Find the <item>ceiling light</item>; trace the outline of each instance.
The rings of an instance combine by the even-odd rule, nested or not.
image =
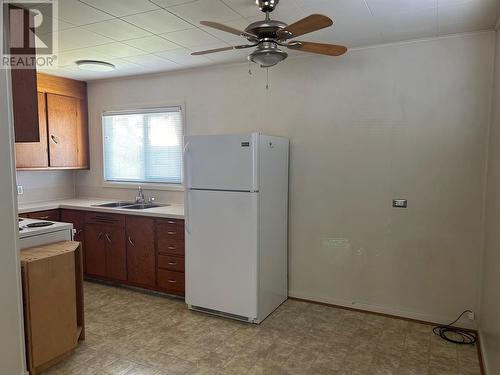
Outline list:
[[[79,68],[79,69],[89,71],[100,72],[104,72],[111,71],[116,69],[115,65],[112,64],[107,62],[102,61],[90,60],[79,60],[75,62]]]

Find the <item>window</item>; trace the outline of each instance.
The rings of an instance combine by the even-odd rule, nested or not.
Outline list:
[[[115,112],[106,112],[103,116],[104,156],[104,180],[110,182],[154,183],[177,184],[182,184],[183,118],[180,107],[172,107],[157,109]]]

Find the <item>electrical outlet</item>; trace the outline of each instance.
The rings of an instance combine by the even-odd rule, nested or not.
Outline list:
[[[24,194],[24,190],[22,185],[17,185],[17,195],[22,195]]]
[[[472,321],[475,320],[475,313],[473,312],[468,312],[468,319]]]

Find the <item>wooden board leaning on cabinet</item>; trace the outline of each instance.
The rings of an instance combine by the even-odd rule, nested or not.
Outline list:
[[[80,340],[84,340],[85,335],[83,291],[83,273],[81,247],[78,242],[67,241],[21,250],[21,263],[27,362],[31,375],[35,375],[57,363],[63,359],[73,351]]]

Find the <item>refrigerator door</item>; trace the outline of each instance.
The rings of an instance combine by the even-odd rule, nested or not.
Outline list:
[[[191,189],[237,191],[258,191],[257,171],[258,161],[258,132],[241,135],[190,136],[185,138],[186,188]]]
[[[186,192],[186,230],[186,303],[192,307],[200,307],[255,320],[257,314],[257,248],[258,244],[257,225],[258,193],[190,190]]]

